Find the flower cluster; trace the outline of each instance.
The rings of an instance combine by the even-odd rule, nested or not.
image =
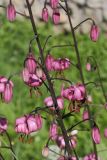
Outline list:
[[[50,0],[50,5],[53,11],[52,16],[53,23],[56,25],[60,22],[60,13],[58,7],[59,0]],[[49,16],[49,12],[47,8],[46,9],[46,4],[45,4],[43,9],[42,10],[42,18],[44,22],[48,22]]]

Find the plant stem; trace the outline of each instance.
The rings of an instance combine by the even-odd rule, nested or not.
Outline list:
[[[34,18],[32,12],[31,6],[30,5],[29,0],[26,0],[27,5],[29,13],[32,26],[35,36],[36,34],[37,36],[36,40],[38,47],[41,59],[41,62],[43,66],[44,70],[44,72],[46,76],[50,90],[50,93],[52,97],[52,99],[54,103],[55,108],[57,116],[58,116],[58,122],[62,132],[65,142],[67,151],[70,156],[71,154],[71,150],[69,141],[69,137],[68,137],[66,129],[64,124],[62,118],[60,111],[57,106],[58,106],[57,103],[55,92],[53,88],[53,87],[50,76],[46,67],[45,64],[44,58],[43,51],[40,40],[38,36],[38,34],[35,22],[34,23]]]
[[[71,34],[73,38],[75,50],[78,63],[79,73],[80,71],[80,77],[83,84],[85,87],[85,83],[83,74],[81,62],[80,57],[80,55],[77,42],[74,28],[73,27],[71,19],[69,12],[69,9],[67,0],[65,0],[65,4],[68,18],[70,26],[71,32]],[[93,140],[92,138],[94,152],[95,154],[95,159],[98,160],[97,151],[96,145],[94,141]],[[88,105],[87,109],[88,109],[89,116],[90,114],[89,119],[91,119],[91,113]],[[93,126],[92,125],[92,120],[90,120],[91,130]]]

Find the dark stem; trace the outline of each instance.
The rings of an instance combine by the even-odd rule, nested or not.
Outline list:
[[[71,18],[69,13],[69,9],[67,0],[65,0],[65,4],[67,12],[67,14],[70,26],[71,32],[71,34],[73,38],[75,49],[77,59],[78,63],[79,73],[80,71],[80,77],[83,84],[85,87],[85,83],[83,74],[81,62],[80,58],[80,54],[78,48],[77,42],[75,34],[75,31],[72,24]],[[94,152],[95,154],[95,159],[98,160],[97,151],[96,145],[94,141],[93,140],[92,138]],[[91,118],[91,113],[88,105],[87,109],[88,109],[89,116],[90,114],[89,119]],[[90,120],[90,125],[91,124],[92,124],[92,120]],[[91,129],[92,129],[92,125],[91,125]]]
[[[52,97],[54,104],[57,116],[58,116],[58,122],[60,127],[62,131],[62,132],[65,142],[68,154],[71,155],[71,150],[69,142],[69,138],[67,134],[66,129],[63,122],[61,114],[57,106],[58,106],[57,103],[56,97],[53,87],[53,85],[52,85],[50,76],[44,62],[45,62],[44,59],[43,52],[43,48],[42,50],[40,39],[39,39],[37,30],[34,20],[31,7],[29,1],[30,0],[26,0],[27,5],[29,13],[32,26],[33,30],[35,35],[37,35],[36,41],[38,46],[41,58],[42,64],[44,68],[44,72],[46,76],[50,90],[50,93]]]
[[[46,39],[45,43],[43,47],[43,53],[49,40],[52,36],[50,34]]]
[[[12,151],[14,158],[14,160],[17,160],[15,154],[14,149],[13,151],[13,147],[11,141],[10,134],[9,136],[8,132],[5,132],[7,137],[9,141],[10,149]]]
[[[92,18],[88,18],[84,20],[76,26],[74,28],[75,31],[79,26],[85,22],[90,20],[90,22],[91,20],[93,24],[95,24],[94,20]]]
[[[70,80],[62,78],[51,78],[51,80],[56,80],[68,82],[71,86],[72,84],[72,82]]]

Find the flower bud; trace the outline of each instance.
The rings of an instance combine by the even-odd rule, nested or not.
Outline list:
[[[12,22],[13,21],[15,20],[16,16],[16,11],[14,5],[10,3],[7,7],[7,19]]]
[[[86,69],[87,71],[91,71],[91,64],[89,63],[86,64]]]
[[[42,156],[44,157],[48,157],[49,153],[49,151],[48,147],[44,147],[42,151]]]
[[[47,8],[43,8],[42,11],[42,18],[44,22],[48,22],[49,17],[48,10]]]
[[[59,1],[60,0],[50,0],[50,4],[53,9],[57,8]]]
[[[60,20],[60,14],[58,9],[56,10],[54,10],[53,13],[52,18],[53,22],[55,25],[59,24]]]
[[[56,123],[52,123],[50,126],[49,136],[50,136],[52,140],[55,140],[57,136],[58,132],[58,127]]]
[[[84,120],[89,119],[89,114],[87,110],[84,110],[83,113],[82,117],[83,119]]]
[[[4,102],[8,103],[12,100],[13,94],[13,85],[12,87],[11,83],[7,82],[8,83],[5,83],[3,95],[3,98]]]
[[[36,60],[32,53],[29,53],[25,60],[25,65],[24,63],[25,67],[26,68],[27,68],[29,72],[29,73],[33,74],[34,73],[37,66]]]
[[[98,40],[99,36],[99,30],[98,26],[97,26],[94,24],[93,24],[90,31],[90,37],[92,41],[96,42]]]
[[[100,143],[101,139],[100,135],[100,131],[98,127],[96,126],[94,126],[92,130],[92,137],[95,143],[98,144]]]

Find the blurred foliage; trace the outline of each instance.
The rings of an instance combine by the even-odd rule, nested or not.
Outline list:
[[[44,124],[42,130],[32,135],[33,141],[30,145],[28,142],[27,137],[24,143],[19,142],[19,135],[16,134],[14,130],[15,122],[16,118],[28,113],[36,107],[43,106],[43,101],[45,97],[49,95],[43,85],[40,89],[42,96],[38,96],[34,92],[32,98],[30,96],[29,88],[24,84],[19,73],[23,67],[23,63],[29,48],[29,42],[33,36],[32,28],[28,20],[18,21],[11,23],[7,22],[5,18],[1,16],[0,39],[1,40],[0,47],[0,75],[4,75],[4,76],[8,77],[12,74],[17,73],[17,76],[13,76],[12,80],[14,81],[14,94],[13,101],[9,104],[0,103],[0,114],[6,116],[8,120],[9,126],[8,131],[13,141],[14,146],[16,155],[18,160],[37,160],[44,159],[41,154],[41,150],[47,141],[49,133],[49,121],[53,119],[48,115],[47,121],[44,120]],[[107,74],[107,46],[106,42],[107,38],[103,33],[101,33],[99,41],[95,43],[91,41],[88,35],[81,35],[77,34],[77,39],[79,47],[79,50],[81,54],[81,60],[84,73],[85,82],[95,81],[93,82],[99,83],[98,77],[97,75],[97,71],[90,72],[90,73],[86,71],[85,67],[87,59],[87,56],[93,55],[98,62],[100,68],[101,76],[104,84],[105,92],[107,87],[107,82],[106,84],[107,77],[106,72]],[[93,99],[93,105],[90,105],[90,108],[95,118],[98,125],[101,129],[102,139],[102,143],[97,147],[98,151],[105,149],[107,145],[107,140],[105,140],[103,135],[104,129],[107,125],[107,118],[106,116],[107,112],[102,105],[105,103],[100,87],[96,87],[92,84],[87,86],[88,94],[91,94]],[[48,35],[52,35],[48,43],[45,52],[45,56],[48,51],[52,46],[52,45],[71,44],[72,40],[71,34],[65,31],[57,36],[57,34],[53,35],[54,31],[52,25],[50,24],[46,24],[38,26],[38,30],[40,38],[42,45],[43,45]],[[82,157],[87,154],[93,151],[89,132],[83,130],[88,127],[88,123],[86,122],[76,127],[79,130],[78,139],[79,142],[76,149],[78,154]],[[73,47],[56,48],[51,51],[51,53],[55,58],[62,57],[67,57],[75,64],[77,63],[75,53]],[[80,82],[79,71],[73,66],[71,66],[70,70],[64,72],[64,76],[69,79],[74,83]],[[66,127],[68,127],[82,119],[82,115],[83,109],[81,109],[80,113],[74,113],[70,118],[65,120]],[[6,156],[6,160],[11,160],[10,151],[6,150],[0,149],[4,156]],[[59,82],[54,82],[55,86],[55,90],[57,94],[60,94],[61,82],[57,81]],[[36,57],[37,59],[39,56],[38,49],[35,41],[32,46]],[[106,152],[99,152],[99,155],[105,160],[107,159],[107,155]],[[1,136],[0,139],[5,146],[7,143],[4,136]],[[65,106],[66,110],[64,112],[68,111],[67,110],[68,103],[69,102],[65,101]],[[51,73],[53,77],[56,74]],[[44,117],[47,117],[47,115],[43,114]]]

